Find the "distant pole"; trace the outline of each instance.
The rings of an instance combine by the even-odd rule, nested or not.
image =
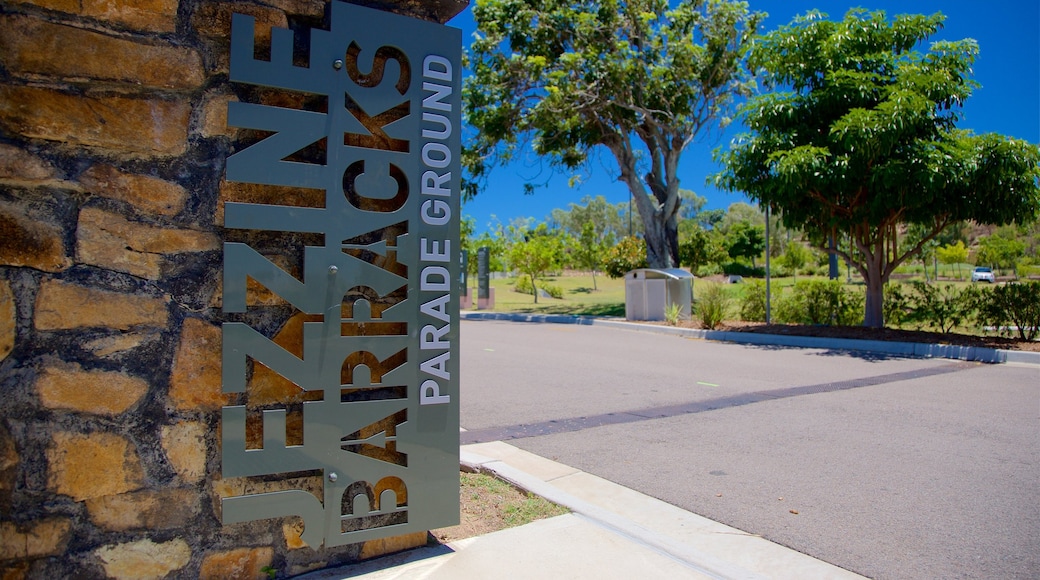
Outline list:
[[[839,277],[839,272],[838,257],[836,251],[836,243],[834,235],[831,235],[829,239],[829,246],[830,250],[829,257],[829,279],[834,280]]]
[[[765,234],[766,248],[765,264],[766,290],[765,321],[768,325],[771,320],[770,295],[770,209],[767,203],[765,210]]]
[[[632,215],[633,194],[630,189],[630,196],[628,212],[628,228],[629,232],[628,234],[630,238],[633,234]]]

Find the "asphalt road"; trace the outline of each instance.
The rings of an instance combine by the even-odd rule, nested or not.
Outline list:
[[[1040,578],[1040,367],[997,365],[865,355],[841,351],[732,345],[603,327],[487,321],[461,322],[461,419],[465,442],[500,440],[599,476],[858,573],[875,578]]]

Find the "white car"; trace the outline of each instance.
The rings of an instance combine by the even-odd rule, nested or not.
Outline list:
[[[995,276],[991,269],[987,267],[975,267],[971,276],[971,282],[977,282],[982,281],[990,283],[995,283]]]

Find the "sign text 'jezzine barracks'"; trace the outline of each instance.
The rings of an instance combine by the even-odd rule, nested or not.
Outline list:
[[[303,314],[302,358],[286,350],[246,322],[223,323],[223,390],[239,397],[222,411],[222,478],[261,476],[320,473],[322,489],[291,489],[225,498],[221,503],[224,524],[299,515],[304,523],[303,540],[312,548],[337,546],[445,526],[458,522],[458,252],[460,88],[460,33],[455,29],[333,1],[328,30],[310,29],[308,56],[300,57],[300,31],[273,28],[269,55],[258,49],[253,17],[235,14],[232,23],[230,81],[288,97],[263,102],[318,102],[322,105],[297,108],[233,101],[228,108],[228,124],[265,136],[227,159],[227,181],[324,191],[324,205],[313,207],[228,202],[225,207],[226,229],[295,232],[325,241],[302,248],[303,264],[299,279],[246,243],[228,242],[224,248],[223,308],[226,313],[248,313],[263,306],[246,305],[247,280],[255,280]],[[295,384],[302,394],[302,438],[287,439],[289,402],[262,407],[262,445],[246,436],[250,410],[250,368],[259,363]]]

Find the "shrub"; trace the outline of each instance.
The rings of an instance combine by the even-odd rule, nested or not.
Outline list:
[[[622,278],[628,272],[634,269],[647,267],[646,247],[643,241],[635,237],[625,237],[607,252],[604,270],[610,278]]]
[[[883,314],[886,325],[900,327],[908,321],[911,313],[911,303],[909,295],[905,291],[905,287],[897,283],[890,283],[885,285],[884,289],[883,306]]]
[[[1040,332],[1040,282],[1031,281],[1023,283],[1013,282],[995,287],[991,290],[982,292],[981,297],[977,299],[979,321],[985,326],[994,326],[1001,332],[1010,334],[1014,326],[1022,340],[1034,340]]]
[[[862,322],[864,303],[863,293],[847,289],[837,280],[815,280],[799,280],[793,287],[791,292],[781,295],[776,302],[776,317],[777,322],[823,325],[854,325]]]
[[[697,313],[701,320],[703,327],[707,329],[716,329],[725,318],[728,308],[730,299],[721,285],[717,284],[708,284],[701,292],[696,303]]]
[[[743,277],[764,277],[765,273],[764,268],[747,266],[749,265],[736,262],[732,262],[722,265],[722,270],[725,275],[739,275]]]
[[[684,314],[682,305],[675,303],[671,303],[666,306],[664,314],[665,318],[669,325],[676,326]]]
[[[530,277],[521,275],[516,281],[514,285],[514,291],[525,294],[533,295],[534,289]],[[546,282],[543,282],[537,286],[539,290],[543,290],[552,297],[558,299],[563,299],[563,290],[558,286],[550,284]]]
[[[744,289],[744,292],[739,304],[741,320],[748,321],[764,322],[766,313],[766,290],[765,283],[760,280],[750,280]]]
[[[695,273],[696,276],[701,277],[706,277],[721,274],[723,273],[720,265],[716,263],[713,263],[701,266],[700,266]]]
[[[954,328],[970,317],[977,307],[973,291],[963,291],[950,284],[940,286],[913,280],[910,284],[913,290],[913,294],[910,298],[911,311],[908,319],[919,324],[930,324],[938,328],[944,333],[949,333]]]

